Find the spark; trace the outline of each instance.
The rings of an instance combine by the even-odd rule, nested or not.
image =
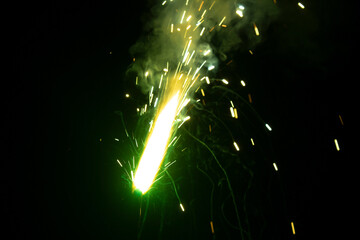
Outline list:
[[[203,27],[200,33],[200,36],[202,36],[204,32],[205,28],[206,27]]]
[[[225,84],[228,85],[230,83],[225,79],[220,80]]]
[[[250,92],[248,95],[249,102],[252,103],[252,98]]]
[[[339,119],[342,126],[344,126],[343,120],[340,114],[338,115],[339,117]]]
[[[209,49],[210,50],[206,50],[203,55],[206,56],[212,51]]]
[[[300,2],[298,2],[298,6],[303,9],[306,7]]]
[[[125,95],[126,98],[129,98],[130,96],[127,92]]]
[[[180,24],[182,24],[186,13],[186,11],[184,11],[181,19]]]
[[[260,34],[258,28],[254,22],[253,27],[254,25],[254,29],[256,36],[259,36]]]
[[[214,1],[209,8],[209,10],[211,10],[216,1]]]
[[[220,27],[224,21],[225,21],[226,17],[225,15],[220,22],[219,25]]]
[[[234,118],[235,118],[234,108],[232,107],[230,107],[231,116]]]
[[[276,172],[277,170],[278,172],[278,168],[276,163],[274,161],[273,166]]]
[[[159,168],[161,164],[166,151],[166,147],[169,140],[170,135],[173,123],[175,117],[179,99],[179,92],[177,92],[170,100],[162,110],[156,120],[154,126],[150,135],[147,141],[146,146],[139,163],[133,183],[135,188],[140,190],[143,194],[147,192],[151,186],[155,178]]]
[[[214,69],[215,67],[216,66],[212,65],[208,67],[209,72],[210,71]]]
[[[185,210],[182,204],[183,203],[180,203],[180,207],[183,212],[185,212]]]
[[[123,166],[119,160],[117,159],[118,164],[122,167],[123,167]]]
[[[198,10],[199,11],[200,11],[204,3],[204,1],[202,1]]]
[[[247,86],[246,85],[245,81],[243,80],[240,81],[240,82],[243,87]]]
[[[214,230],[213,223],[214,222],[210,221],[211,230],[212,234],[214,234]]]
[[[291,222],[292,232],[294,236],[295,234],[295,229],[294,224],[295,223]]]
[[[335,146],[337,151],[340,151],[340,146],[339,148],[338,140],[336,139],[334,139]]]
[[[269,124],[266,123],[265,125],[268,130],[271,131],[272,131],[272,129]]]
[[[147,70],[145,73],[145,77],[148,77],[149,73]]]
[[[255,144],[253,138],[250,138],[251,142],[254,147]]]
[[[236,150],[236,151],[240,151],[240,149],[237,143],[234,141],[233,144]]]
[[[240,10],[236,10],[236,14],[240,16],[242,19],[243,16],[243,12]]]

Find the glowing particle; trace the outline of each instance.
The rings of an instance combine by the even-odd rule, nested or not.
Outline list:
[[[274,161],[273,166],[276,172],[277,170],[278,172],[278,168],[275,162]]]
[[[225,84],[228,85],[230,83],[225,79],[220,80]]]
[[[238,119],[237,109],[235,107],[234,109],[234,115],[235,119]]]
[[[224,21],[225,21],[226,17],[225,15],[220,22],[219,25],[220,27]]]
[[[173,33],[174,24],[171,24],[171,33]]]
[[[102,138],[99,138],[99,141],[102,142]]]
[[[186,13],[186,11],[184,11],[181,19],[180,24],[182,24]]]
[[[202,97],[203,96],[205,96],[204,90],[201,88]]]
[[[126,98],[129,98],[130,96],[127,92],[125,95]]]
[[[210,84],[209,76],[208,78],[206,75],[205,79],[207,84]]]
[[[306,7],[300,2],[298,2],[298,6],[303,9]]]
[[[249,103],[252,103],[252,98],[250,92],[248,95]]]
[[[118,138],[114,138],[114,140],[119,142],[119,139]]]
[[[204,3],[204,1],[202,1],[198,10],[199,11],[200,11]]]
[[[214,69],[215,67],[216,66],[212,65],[208,67],[209,72],[210,71]]]
[[[271,131],[272,131],[272,129],[269,124],[266,123],[265,125],[268,130]]]
[[[252,56],[253,54],[253,53],[250,49],[249,52]]]
[[[150,74],[149,73],[147,70],[145,73],[145,77],[146,77]]]
[[[240,149],[237,143],[234,141],[233,144],[236,150],[236,151],[240,151]]]
[[[240,4],[239,7],[240,10],[244,10],[246,8],[244,6]]]
[[[202,36],[204,32],[205,28],[206,27],[203,27],[200,33],[200,36]]]
[[[292,232],[294,236],[295,234],[295,229],[294,224],[295,223],[291,222]]]
[[[166,0],[162,2],[162,5],[165,5],[167,1]]]
[[[240,82],[243,87],[247,86],[246,85],[245,81],[243,80],[240,81]]]
[[[206,56],[212,51],[209,49],[210,50],[206,50],[203,55]]]
[[[340,152],[340,149],[337,139],[334,139],[335,146],[338,152],[339,150]]]
[[[240,16],[242,19],[243,16],[243,12],[240,10],[236,10],[236,14]]]
[[[190,119],[190,116],[187,116],[187,118],[186,116],[178,127],[179,128],[188,120]]]
[[[255,23],[253,24],[254,28],[254,29],[256,36],[259,36],[259,31]]]
[[[234,105],[232,101],[230,99],[231,106],[234,107]]]
[[[342,126],[344,126],[343,120],[340,114],[338,115],[339,117],[339,119]]]
[[[214,1],[209,8],[209,10],[211,10],[216,1]]]
[[[180,203],[180,207],[183,212],[185,212],[185,210],[182,204],[183,203]]]
[[[191,18],[192,16],[191,15],[187,17],[186,22],[188,22]]]
[[[119,160],[117,159],[118,164],[122,167],[123,167],[123,166]]]
[[[205,9],[202,14],[201,17],[201,19],[204,18],[204,14],[205,15],[207,10]]]
[[[211,124],[209,124],[209,131],[211,134],[212,127],[211,129]]]
[[[214,230],[213,223],[214,222],[210,221],[211,230],[212,234],[214,234]]]
[[[230,107],[230,112],[232,117],[235,118],[234,108],[232,107]]]
[[[250,138],[251,142],[254,147],[255,144],[253,138]]]

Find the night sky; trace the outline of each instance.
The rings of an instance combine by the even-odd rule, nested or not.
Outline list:
[[[126,136],[119,112],[123,113],[127,130],[134,131],[139,118],[135,110],[147,99],[126,73],[133,57],[128,50],[144,34],[142,24],[149,16],[150,4],[134,1],[128,3],[100,1],[50,1],[45,4],[32,2],[15,3],[7,7],[6,36],[11,42],[5,46],[11,53],[12,73],[3,80],[3,116],[5,120],[3,135],[5,150],[1,163],[1,210],[3,234],[9,234],[9,239],[28,239],[33,236],[39,239],[136,239],[139,232],[139,215],[140,197],[133,193],[122,177],[124,173],[117,162],[116,158],[131,159],[130,141]],[[252,239],[323,239],[335,235],[342,237],[350,233],[350,184],[352,176],[346,173],[350,168],[345,135],[349,107],[355,102],[350,100],[349,91],[350,81],[356,82],[358,53],[356,31],[358,16],[354,14],[356,6],[346,6],[342,1],[303,1],[306,8],[301,10],[295,1],[276,1],[281,13],[269,26],[262,41],[253,49],[254,55],[250,55],[247,49],[240,49],[231,55],[233,62],[218,73],[234,79],[244,79],[247,83],[246,91],[238,84],[232,88],[245,98],[251,93],[254,108],[264,121],[270,124],[273,130],[260,141],[261,154],[250,152],[240,156],[253,161],[254,182],[252,194],[248,195],[253,207],[248,209],[251,220],[261,215],[264,221],[250,222]],[[179,151],[188,144],[194,153],[183,162],[177,161],[173,171],[186,211],[182,213],[173,191],[154,193],[149,202],[148,216],[142,229],[141,239],[239,239],[239,231],[226,224],[219,209],[222,203],[229,201],[225,186],[215,189],[214,229],[215,235],[211,234],[209,219],[209,184],[204,176],[195,170],[189,159],[200,159],[202,155],[212,159],[208,152],[188,136],[180,145]],[[228,166],[229,174],[234,177],[233,189],[240,197],[242,185],[234,164]],[[187,129],[200,138],[201,129],[194,120]],[[195,119],[208,125],[205,119],[193,109]],[[216,97],[209,96],[209,108],[216,105]],[[233,135],[241,139],[239,127],[234,126]],[[279,171],[275,172],[272,166],[273,161],[278,163]],[[292,235],[290,222],[295,224],[296,235]],[[335,148],[334,139],[338,139],[340,151]],[[225,211],[231,212],[231,204],[225,204]],[[131,99],[125,99],[125,93],[131,93]],[[175,151],[174,155],[181,159],[181,153]],[[222,175],[218,169],[212,176]]]

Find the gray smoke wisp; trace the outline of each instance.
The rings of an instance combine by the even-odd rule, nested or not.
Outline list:
[[[130,48],[131,55],[135,57],[136,61],[132,63],[128,70],[129,74],[137,75],[137,83],[144,93],[149,92],[153,86],[159,85],[164,72],[175,71],[180,62],[185,66],[188,60],[194,66],[198,66],[204,63],[201,69],[202,73],[209,71],[216,72],[219,63],[228,60],[228,53],[244,48],[250,49],[260,42],[267,27],[278,14],[278,9],[272,0],[243,0],[239,1],[227,0],[208,1],[196,0],[160,0],[154,2],[154,7],[149,10],[149,15],[143,25],[145,34]],[[185,48],[191,40],[191,47]],[[255,25],[258,30],[259,34],[255,32]]]

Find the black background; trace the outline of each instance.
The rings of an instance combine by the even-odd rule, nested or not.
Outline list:
[[[113,148],[105,144],[124,131],[113,111],[120,110],[128,113],[129,122],[136,121],[135,103],[127,104],[124,94],[131,88],[125,80],[125,72],[132,60],[129,50],[142,33],[142,19],[150,7],[137,1],[111,3],[105,1],[95,2],[50,1],[44,4],[39,2],[16,3],[6,7],[6,28],[8,32],[5,36],[9,41],[13,72],[3,82],[3,117],[5,121],[3,136],[6,150],[1,162],[1,204],[4,232],[11,239],[36,237],[40,239],[134,239],[138,230],[139,201],[122,184]],[[302,239],[324,238],[338,234],[343,236],[352,230],[347,223],[349,190],[350,186],[345,170],[348,163],[345,133],[348,115],[345,109],[350,103],[348,91],[351,79],[355,80],[357,54],[356,41],[357,17],[354,13],[356,8],[337,1],[304,1],[306,8],[301,10],[295,1],[277,1],[281,14],[269,27],[265,38],[254,50],[255,54],[237,66],[240,73],[247,78],[255,109],[272,126],[271,141],[279,167],[282,187],[279,199],[285,199],[287,209],[281,216],[279,230],[283,239],[297,238]],[[174,238],[209,238],[211,232],[208,228],[209,233],[197,235],[196,230],[182,235],[178,233]],[[144,232],[143,239],[157,237],[157,229]],[[295,223],[296,235],[291,237],[290,220]],[[339,140],[341,151],[337,152],[334,145],[334,137]],[[181,218],[175,228],[187,228]],[[344,127],[339,120],[339,114],[343,117]],[[234,57],[239,63],[243,55]],[[216,235],[217,239],[228,239],[224,236]],[[172,236],[165,229],[165,236]],[[209,221],[200,217],[197,221]],[[149,222],[156,221],[149,216]]]

